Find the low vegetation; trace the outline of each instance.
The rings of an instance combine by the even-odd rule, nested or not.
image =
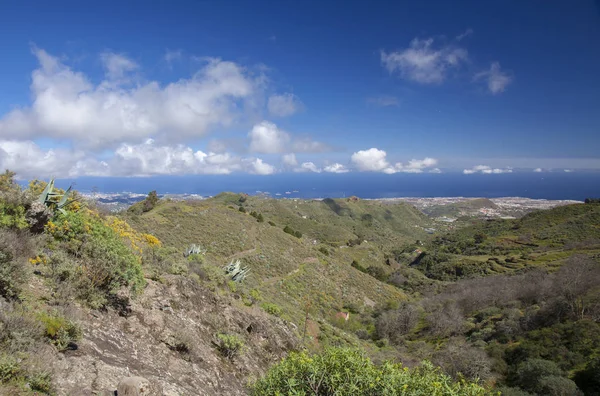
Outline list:
[[[155,190],[124,213],[108,214],[81,198],[76,191],[57,189],[52,182],[32,181],[26,189],[17,184],[11,172],[0,175],[0,394],[56,394],[51,370],[44,370],[35,351],[48,350],[67,357],[86,336],[85,318],[73,314],[75,306],[97,316],[110,311],[123,316],[131,315],[130,301],[140,297],[148,283],[183,289],[182,295],[193,296],[197,287],[226,302],[220,308],[244,313],[244,319],[228,323],[214,314],[206,342],[226,371],[245,362],[256,348],[256,323],[249,323],[248,317],[259,317],[274,327],[285,328],[301,345],[279,341],[291,353],[250,386],[251,394],[390,395],[536,395],[600,394],[600,207],[592,202],[531,213],[518,220],[479,221],[447,232],[426,233],[433,221],[409,205],[352,199],[327,199],[322,201],[278,200],[228,193],[203,201],[175,202],[159,198]],[[194,331],[179,329],[162,341],[187,364],[202,362]],[[159,309],[179,309],[167,303]],[[193,300],[201,308],[206,300]]]

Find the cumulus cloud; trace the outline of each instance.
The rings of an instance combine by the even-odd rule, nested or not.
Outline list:
[[[475,81],[479,80],[483,80],[487,83],[488,91],[494,95],[504,92],[506,88],[512,81],[513,77],[507,73],[502,71],[499,62],[493,62],[490,67],[490,69],[476,74],[474,78]]]
[[[282,163],[287,166],[294,166],[298,165],[298,162],[294,153],[287,153],[289,154],[284,154],[282,157]]]
[[[398,107],[400,104],[398,98],[394,96],[384,95],[380,95],[382,96],[376,96],[367,98],[367,103],[369,104],[378,106],[383,107]]]
[[[16,138],[23,140],[41,137],[71,140],[75,146],[93,147],[99,149],[116,146],[122,142],[139,143],[150,137],[172,144],[181,143],[202,137],[212,128],[232,125],[246,114],[244,110],[253,107],[260,92],[261,77],[253,77],[239,64],[214,58],[206,60],[201,68],[190,79],[182,79],[164,86],[154,81],[137,84],[131,87],[117,83],[125,74],[138,68],[137,64],[121,55],[106,53],[102,57],[106,72],[107,80],[95,84],[82,73],[75,71],[42,49],[32,48],[40,66],[32,74],[32,106],[12,110],[0,120],[0,135],[7,139]]]
[[[249,134],[250,142],[249,150],[253,152],[270,154],[275,153],[280,153],[285,152],[291,139],[288,133],[279,129],[275,124],[267,121],[263,121],[253,127]]]
[[[423,39],[415,38],[411,42],[408,48],[400,51],[390,52],[381,51],[381,64],[391,73],[398,72],[403,78],[424,84],[440,84],[445,80],[449,69],[454,69],[459,67],[468,61],[468,53],[466,49],[451,45],[434,46],[434,38]]]
[[[262,159],[258,158],[257,158],[250,162],[250,173],[256,174],[259,175],[269,175],[275,173],[275,167],[269,164],[265,163]]]
[[[389,168],[389,164],[386,158],[387,154],[384,150],[380,150],[376,148],[371,148],[367,150],[361,150],[352,154],[351,159],[352,162],[356,167],[359,171],[378,172],[383,171]]]
[[[313,162],[304,162],[297,168],[293,170],[296,172],[309,172],[320,173],[322,170],[316,166]]]
[[[301,110],[304,106],[297,96],[291,93],[284,93],[286,94],[273,95],[269,97],[267,105],[268,110],[271,115],[279,117],[283,117],[290,116]]]
[[[351,161],[359,171],[374,172],[381,172],[391,174],[400,172],[409,173],[421,173],[426,169],[437,165],[438,161],[433,158],[427,157],[421,160],[413,159],[406,164],[399,162],[393,165],[388,162],[387,157],[387,153],[383,150],[372,148],[367,150],[362,150],[354,153],[351,157]]]
[[[249,151],[252,152],[270,154],[296,152],[294,153],[308,152],[313,153],[318,152],[322,152],[330,150],[329,146],[321,142],[315,141],[307,137],[292,138],[291,134],[280,129],[274,123],[267,121],[262,121],[254,126],[247,136],[250,138]]]
[[[105,52],[100,55],[104,67],[106,72],[106,77],[111,80],[118,80],[123,78],[127,73],[135,70],[139,68],[138,64],[133,61],[125,56],[125,55],[108,52]]]
[[[229,174],[235,172],[245,172],[262,175],[274,174],[277,169],[259,158],[244,158],[227,153],[203,152],[181,144],[173,145],[159,145],[151,138],[140,144],[121,144],[110,157],[102,161],[89,157],[84,151],[69,149],[43,149],[31,141],[14,141],[0,140],[0,168],[15,170],[20,178],[99,176],[143,176],[197,174]]]
[[[324,167],[323,171],[330,173],[346,173],[350,170],[343,165],[339,163],[335,163]]]
[[[473,174],[477,173],[488,174],[494,174],[511,173],[513,172],[512,168],[508,167],[506,168],[493,168],[489,166],[485,165],[478,165],[468,169],[464,169],[463,172],[465,174]]]

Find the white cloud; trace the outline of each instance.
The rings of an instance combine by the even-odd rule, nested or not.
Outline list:
[[[462,33],[457,36],[456,35],[456,40],[459,41],[460,41],[465,38],[473,34],[473,30],[470,28],[468,28]]]
[[[384,95],[379,96],[371,97],[367,98],[367,103],[370,104],[382,107],[398,107],[400,104],[398,98],[394,96]]]
[[[348,169],[343,165],[339,163],[335,163],[324,167],[324,171],[326,172],[333,173],[345,173],[349,172],[349,169]]]
[[[61,176],[70,175],[72,169],[78,161],[83,160],[84,156],[82,152],[76,152],[72,150],[62,149],[55,149],[43,150],[36,143],[29,141],[18,141],[0,140],[0,169],[10,169],[16,172],[20,178],[32,178],[49,177],[53,175]]]
[[[276,173],[276,168],[259,158],[244,158],[225,153],[203,152],[181,144],[163,146],[150,139],[145,142],[140,144],[121,144],[110,157],[102,161],[90,157],[83,151],[68,149],[42,149],[36,143],[29,141],[14,141],[0,140],[0,168],[15,170],[20,178],[33,178],[95,176],[140,176],[202,174],[229,174],[235,172],[246,172],[255,174],[266,175]]]
[[[543,171],[543,169],[541,168],[536,168],[532,171],[538,173],[544,172]]]
[[[101,59],[104,67],[106,71],[106,75],[108,79],[113,80],[119,80],[123,78],[126,73],[133,71],[139,68],[139,65],[125,56],[121,54],[117,54],[109,52],[105,52],[101,54]]]
[[[75,146],[92,146],[99,149],[115,146],[121,143],[139,143],[150,137],[171,144],[194,140],[205,135],[211,128],[229,126],[240,120],[255,103],[261,92],[262,77],[253,77],[239,64],[210,58],[190,79],[184,79],[162,86],[158,82],[150,81],[127,88],[115,81],[138,66],[121,55],[104,54],[103,59],[108,79],[95,85],[82,73],[74,71],[41,49],[34,48],[33,51],[41,66],[32,73],[32,103],[30,107],[15,109],[0,119],[0,135],[6,139],[15,138],[23,140],[40,137],[71,140]]]
[[[295,166],[299,163],[298,162],[294,153],[287,153],[289,154],[284,154],[282,157],[282,163],[287,166]]]
[[[463,172],[465,174],[473,174],[477,173],[488,174],[494,174],[511,173],[513,172],[512,168],[509,167],[505,168],[491,168],[490,166],[484,165],[478,165],[468,169],[464,169]]]
[[[267,107],[270,114],[279,117],[283,117],[290,116],[301,110],[303,108],[303,104],[296,95],[289,93],[269,96]]]
[[[390,167],[390,166],[386,158],[387,153],[383,150],[380,150],[376,148],[371,148],[367,150],[361,150],[354,153],[351,157],[351,161],[356,167],[359,171],[380,172]]]
[[[170,65],[175,61],[181,60],[183,55],[183,54],[182,50],[166,50],[164,57],[165,61]]]
[[[441,169],[439,168],[434,168],[430,170],[429,169],[429,173],[434,173],[438,174],[442,173]]]
[[[261,123],[254,125],[254,126],[249,134],[250,139],[251,139],[249,148],[251,152],[264,153],[281,153],[287,151],[287,147],[291,139],[288,133],[279,129],[275,124],[267,121],[262,121]]]
[[[569,169],[564,169],[564,172],[569,173],[573,172],[573,170]]]
[[[331,147],[326,144],[321,142],[315,141],[307,137],[301,137],[294,140],[292,144],[292,150],[296,152],[316,153],[330,151]]]
[[[409,47],[401,51],[387,53],[381,50],[381,61],[383,65],[390,73],[399,72],[403,78],[424,84],[440,84],[445,80],[449,69],[457,68],[468,61],[468,53],[466,49],[450,45],[442,46],[438,48],[434,48],[434,38],[422,39],[415,38],[411,42]]]
[[[488,90],[494,95],[504,92],[506,88],[512,81],[513,77],[506,73],[501,71],[501,68],[499,62],[493,62],[488,70],[478,73],[474,76],[474,80],[479,80],[483,79],[487,82]]]
[[[256,174],[259,175],[269,175],[275,173],[275,169],[272,165],[265,163],[262,159],[258,158],[257,158],[250,162],[250,173]]]
[[[270,154],[293,152],[297,153],[300,152],[322,152],[330,150],[329,146],[321,142],[314,141],[308,137],[303,137],[292,139],[291,135],[277,127],[274,123],[267,121],[262,121],[254,126],[247,136],[250,138],[249,151],[252,152]]]
[[[376,148],[372,148],[367,150],[362,150],[354,153],[351,157],[351,161],[359,171],[376,172],[381,172],[391,174],[400,172],[409,173],[421,173],[426,169],[437,165],[438,161],[433,158],[427,157],[421,160],[413,159],[409,161],[406,165],[400,162],[393,165],[388,162],[387,158],[387,154],[384,150],[380,150]]]
[[[295,172],[309,172],[320,173],[321,169],[316,166],[313,162],[305,162],[301,164],[299,168],[294,169]]]

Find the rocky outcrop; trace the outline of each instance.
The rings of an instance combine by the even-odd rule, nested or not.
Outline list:
[[[257,307],[247,307],[230,296],[221,296],[188,278],[167,275],[161,283],[150,280],[143,294],[134,300],[126,310],[103,312],[81,310],[84,337],[78,344],[78,348],[59,355],[54,376],[59,395],[83,395],[82,389],[90,390],[92,396],[103,390],[117,390],[119,396],[124,392],[130,392],[138,386],[136,393],[123,393],[129,395],[245,395],[248,380],[259,376],[271,365],[284,356],[286,351],[297,347],[297,336],[292,325],[267,314]],[[215,333],[237,334],[245,342],[244,352],[232,360],[223,357],[214,345]],[[147,387],[149,393],[139,393]],[[145,381],[130,378],[143,377]]]

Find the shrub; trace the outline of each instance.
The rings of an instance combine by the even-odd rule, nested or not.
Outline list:
[[[286,225],[283,229],[284,232],[291,235],[294,235],[294,230],[290,227]]]
[[[370,266],[366,269],[366,273],[372,276],[378,280],[382,282],[386,282],[388,278],[388,276],[383,268],[374,266]]]
[[[81,263],[78,263],[76,280],[79,298],[83,299],[91,306],[96,308],[106,304],[110,296],[123,286],[128,286],[133,294],[139,292],[145,284],[141,266],[141,247],[139,239],[125,222],[115,219],[105,222],[97,213],[87,210],[76,212],[68,212],[61,214],[53,221],[46,224],[46,230],[54,239],[53,245],[62,247]]]
[[[275,316],[281,316],[282,312],[282,308],[277,305],[272,303],[268,303],[266,302],[262,304],[261,303],[261,307],[268,313]]]
[[[358,350],[342,348],[328,348],[321,354],[311,356],[306,352],[292,352],[282,361],[270,369],[265,376],[251,385],[251,394],[257,396],[281,394],[294,395],[408,395],[450,395],[457,396],[486,395],[491,394],[479,385],[465,381],[453,382],[451,378],[443,374],[430,363],[426,362],[414,369],[408,369],[399,364],[385,362],[378,367],[374,364]]]
[[[217,334],[218,346],[219,351],[228,359],[232,359],[239,354],[242,350],[244,346],[244,340],[237,335],[233,334],[228,334],[220,333]]]
[[[268,224],[272,226],[276,226],[276,223],[272,222],[274,221],[269,221]]]
[[[538,394],[550,396],[565,396],[578,395],[579,391],[576,384],[571,380],[567,378],[559,376],[546,376],[539,379],[537,386]]]
[[[52,384],[52,378],[50,373],[46,372],[37,372],[28,376],[27,382],[31,390],[43,393],[49,395],[54,394],[54,388]]]
[[[419,319],[419,312],[417,308],[409,303],[404,302],[400,304],[399,308],[393,311],[386,311],[377,318],[376,326],[377,336],[380,338],[387,338],[393,341],[398,341],[399,337],[408,333],[415,327]]]
[[[18,379],[22,374],[22,370],[20,366],[19,361],[13,356],[6,355],[2,354],[0,357],[0,383],[7,383]]]
[[[264,217],[261,212],[260,214],[258,214],[257,218],[257,222],[264,222]]]
[[[82,335],[82,332],[79,326],[75,323],[59,315],[50,315],[42,312],[39,317],[41,322],[45,325],[45,336],[50,340],[52,344],[56,346],[59,351],[63,351],[69,348],[70,344],[80,339]]]
[[[360,263],[357,262],[359,261],[353,260],[351,264],[352,267],[364,273],[368,272],[367,271]]]
[[[238,210],[240,211],[238,212],[246,213],[246,209],[242,206],[240,206]]]
[[[588,363],[585,369],[579,372],[574,376],[574,380],[579,388],[587,395],[600,395],[600,357],[598,357]]]
[[[29,273],[28,268],[27,257],[32,257],[34,249],[34,241],[27,231],[0,230],[0,296],[10,300],[18,297],[22,286],[27,280]]]
[[[329,256],[329,251],[326,247],[322,246],[317,250],[323,254],[327,256]]]
[[[539,393],[542,386],[541,378],[548,377],[554,377],[563,375],[562,371],[557,364],[551,361],[540,359],[529,359],[518,365],[512,377],[512,382],[516,385],[530,392]]]

